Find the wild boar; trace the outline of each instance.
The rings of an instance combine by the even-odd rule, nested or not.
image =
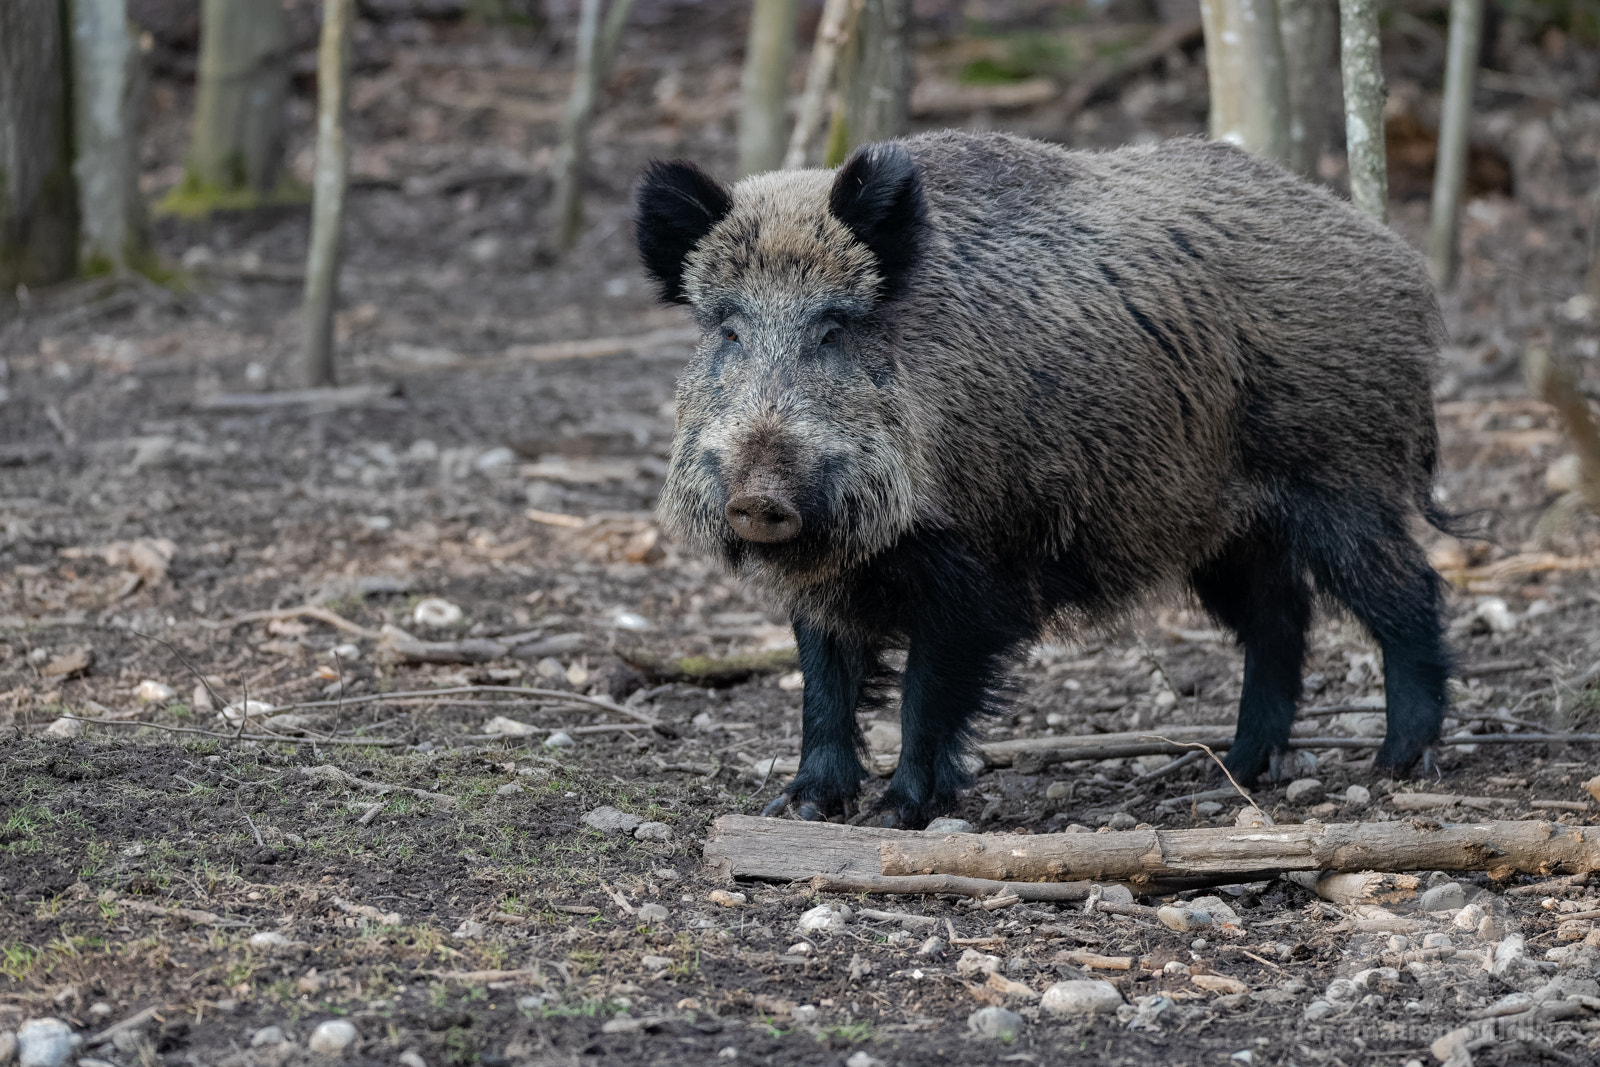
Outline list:
[[[1008,666],[1043,631],[1105,624],[1154,596],[1185,589],[1241,642],[1246,660],[1237,735],[1225,762],[1247,784],[1287,749],[1315,593],[1348,610],[1382,646],[1388,710],[1379,768],[1410,769],[1439,736],[1451,659],[1441,632],[1441,583],[1413,534],[1414,520],[1445,521],[1431,494],[1438,452],[1430,386],[1443,326],[1424,263],[1397,236],[1330,193],[1229,145],[1188,140],[1103,152],[1078,152],[1009,135],[939,132],[860,148],[838,169],[757,174],[727,187],[688,162],[652,163],[637,190],[636,241],[663,301],[689,305],[703,336],[677,387],[677,428],[658,514],[667,532],[768,592],[791,612],[804,680],[801,770],[768,812],[834,818],[853,804],[863,777],[856,709],[871,694],[885,648],[903,647],[900,766],[872,811],[883,825],[918,827],[952,807],[968,777],[962,757],[978,715],[1003,705]]]

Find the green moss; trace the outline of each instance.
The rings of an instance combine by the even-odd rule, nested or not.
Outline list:
[[[200,220],[217,211],[249,211],[265,207],[308,204],[311,199],[311,189],[285,176],[272,191],[263,194],[242,183],[226,187],[204,181],[192,169],[186,173],[185,178],[155,205],[154,212],[158,215]]]

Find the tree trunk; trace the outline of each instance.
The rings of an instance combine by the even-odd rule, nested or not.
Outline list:
[[[67,85],[67,49],[59,0],[0,0],[0,288],[8,293],[18,285],[44,285],[67,278],[76,272],[78,245],[78,203],[72,171]]]
[[[1298,172],[1311,178],[1319,177],[1319,165],[1323,155],[1335,147],[1340,131],[1343,111],[1339,69],[1338,0],[1276,0],[1285,61],[1289,110],[1289,165]]]
[[[1475,75],[1479,59],[1483,9],[1483,0],[1451,0],[1447,67],[1442,106],[1430,222],[1429,253],[1436,279],[1444,287],[1453,286],[1459,262],[1458,243],[1459,216],[1464,184]]]
[[[333,346],[340,256],[343,207],[347,183],[348,149],[345,132],[349,38],[353,0],[325,0],[318,57],[318,117],[311,234],[309,242],[304,299],[305,332],[304,375],[307,386],[332,386],[336,379]]]
[[[125,0],[71,0],[74,86],[75,172],[80,195],[81,255],[86,271],[109,270],[120,274],[149,256],[145,212],[138,186],[138,148],[144,84],[136,36],[127,16]]]
[[[785,119],[790,65],[793,58],[798,0],[754,0],[741,87],[742,103],[739,133],[740,172],[750,174],[775,169],[781,164],[786,141]]]
[[[1387,92],[1381,65],[1377,0],[1340,0],[1341,69],[1344,94],[1346,137],[1351,198],[1356,207],[1381,222],[1387,222],[1387,181],[1383,115]]]
[[[781,165],[786,171],[805,167],[811,143],[821,122],[825,96],[834,79],[841,49],[851,35],[855,20],[861,9],[863,0],[825,0],[809,62],[806,79],[797,110],[797,118]]]
[[[563,118],[560,146],[556,157],[553,194],[558,250],[563,253],[571,250],[582,227],[583,218],[581,194],[582,174],[587,162],[587,137],[600,87],[617,49],[633,0],[613,0],[603,33],[599,26],[600,0],[581,0],[574,84]]]
[[[1201,0],[1210,96],[1210,133],[1213,139],[1228,141],[1264,157],[1288,164],[1291,154],[1289,90],[1275,0]]]
[[[284,108],[289,86],[289,36],[282,0],[204,0],[194,128],[188,163],[188,182],[193,192],[247,192],[259,197],[270,193],[277,185],[284,149]]]
[[[1596,302],[1600,302],[1600,187],[1590,197],[1591,209],[1591,221],[1589,237],[1589,263],[1586,288],[1589,296]]]
[[[901,136],[907,133],[912,76],[911,12],[909,0],[864,0],[842,57],[839,80],[840,104],[833,117],[824,162],[826,166],[837,166],[856,146]]]

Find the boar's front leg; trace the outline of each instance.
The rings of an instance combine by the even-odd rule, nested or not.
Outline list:
[[[825,633],[797,617],[794,624],[798,655],[804,679],[801,761],[798,774],[785,791],[764,810],[763,815],[778,815],[791,803],[800,818],[815,821],[842,815],[858,793],[866,772],[859,756],[865,745],[855,715],[868,680],[877,667],[876,650],[864,640]]]

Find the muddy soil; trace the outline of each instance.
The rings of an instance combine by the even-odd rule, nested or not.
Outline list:
[[[0,1031],[53,1015],[85,1037],[90,1066],[282,1067],[324,1059],[311,1038],[330,1019],[355,1025],[347,1061],[421,1064],[692,1063],[1430,1063],[1432,1041],[1469,1024],[1467,1063],[1600,1062],[1599,902],[1582,881],[1516,892],[1534,879],[1415,872],[1440,908],[1402,900],[1383,914],[1330,904],[1285,878],[1208,890],[1236,919],[1208,937],[1067,905],[974,906],[963,898],[822,898],[805,885],[725,884],[700,864],[711,820],[762,809],[798,753],[800,695],[784,616],[658,537],[650,516],[671,438],[673,380],[689,349],[684,315],[653,306],[628,242],[627,186],[646,159],[682,155],[731,174],[744,5],[641,2],[596,127],[584,238],[557,258],[544,214],[556,124],[570,75],[569,16],[513,27],[429,16],[428,4],[365,7],[354,96],[355,173],[339,329],[341,375],[356,390],[307,404],[267,402],[297,382],[298,296],[309,213],[298,208],[157,224],[175,286],[100,280],[15,297],[0,333]],[[1451,632],[1462,666],[1449,733],[1596,731],[1600,691],[1566,684],[1600,657],[1600,520],[1558,507],[1566,442],[1553,411],[1525,395],[1518,357],[1539,344],[1600,383],[1595,306],[1580,294],[1600,138],[1596,53],[1558,31],[1502,30],[1474,133],[1505,178],[1465,211],[1463,283],[1443,299],[1452,338],[1439,387],[1443,501],[1477,521],[1483,542],[1429,536],[1435,561],[1452,581]],[[1193,607],[1174,602],[1116,629],[1041,643],[1021,667],[1013,712],[983,725],[981,740],[1232,723],[1242,657]],[[1367,749],[1305,749],[1291,775],[1322,783],[1291,803],[1282,782],[1253,797],[1276,821],[1397,819],[1392,794],[1425,790],[1479,799],[1435,816],[1594,820],[1592,744],[1483,742],[1445,746],[1426,781],[1374,778]],[[1202,760],[1164,774],[1158,757],[984,772],[955,814],[981,832],[1232,825],[1243,804]],[[1008,109],[981,95],[919,114],[919,126],[996,126],[1094,147],[1203,131],[1204,58],[1191,47],[1133,75],[1074,118],[1044,102]],[[1308,662],[1304,736],[1381,734],[1381,668],[1364,633],[1332,616],[1319,623]],[[1008,57],[1047,17],[988,4],[978,33],[956,8],[925,11],[918,82],[955,84],[976,59]],[[153,198],[178,180],[191,97],[181,36],[158,42],[144,181]],[[1414,25],[1387,41],[1396,91],[1425,129],[1437,107],[1440,53]],[[1041,1011],[1036,996],[1057,980],[1108,979],[1125,1002],[1120,1012],[1063,1019]],[[398,632],[426,642],[500,644],[479,662],[417,663],[396,655]],[[971,1033],[967,1019],[986,1004],[1008,1004],[1023,1021],[1009,1042]],[[758,654],[754,671],[710,681],[667,660]],[[803,933],[798,918],[821,902],[854,910],[835,930]],[[311,99],[298,95],[291,159],[307,171]],[[880,754],[896,747],[893,705],[862,718]],[[1393,224],[1420,244],[1426,202],[1397,198]],[[1140,31],[1113,13],[1082,31],[1111,41]],[[1025,993],[960,964],[973,949]],[[1078,951],[1129,957],[1125,970],[1094,969]],[[627,816],[609,830],[584,821],[603,806]],[[1457,953],[1416,956],[1446,935]]]

